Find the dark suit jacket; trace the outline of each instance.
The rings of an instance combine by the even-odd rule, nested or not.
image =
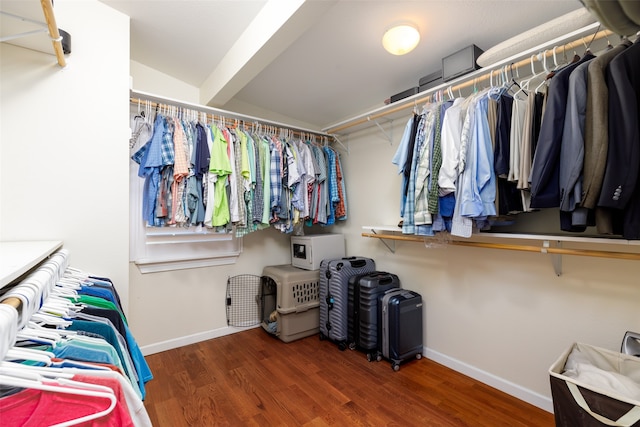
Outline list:
[[[609,141],[605,173],[598,206],[624,210],[623,236],[629,239],[640,237],[640,219],[637,220],[632,216],[640,212],[639,182],[640,172],[640,107],[640,43],[635,43],[610,61],[607,71],[607,82],[609,89]]]
[[[572,71],[580,64],[595,57],[588,53],[581,60],[566,66],[557,72],[550,82],[548,90],[547,100],[532,166],[531,177],[531,208],[543,208],[558,207],[560,203],[559,178],[559,162],[567,100],[569,78]]]
[[[606,68],[611,60],[632,44],[626,41],[601,54],[590,62],[588,67],[587,90],[587,103],[585,121],[584,157],[583,180],[583,191],[581,203],[584,208],[595,209],[601,190],[607,156],[608,142],[608,99],[609,93],[605,79]]]

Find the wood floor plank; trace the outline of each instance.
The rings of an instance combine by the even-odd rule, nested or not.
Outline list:
[[[275,339],[259,328],[147,356],[147,361],[155,377],[148,383],[145,404],[153,425],[159,427],[208,426],[368,426],[517,427],[545,427],[554,425],[553,415],[425,358],[402,364],[400,371],[394,372],[387,361],[368,362],[364,354],[357,351],[339,351],[334,343],[319,340],[317,335],[288,343]]]

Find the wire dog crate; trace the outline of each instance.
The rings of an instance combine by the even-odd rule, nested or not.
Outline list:
[[[262,321],[261,306],[262,279],[260,276],[244,274],[236,276],[229,277],[227,282],[226,301],[226,308],[227,322],[228,326],[243,327],[248,327],[257,325]]]

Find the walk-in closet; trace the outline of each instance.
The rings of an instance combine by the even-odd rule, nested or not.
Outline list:
[[[640,210],[640,3],[635,1],[567,0],[473,1],[245,0],[240,1],[2,0],[0,11],[0,420],[1,426],[418,425],[469,426],[640,425]],[[406,358],[392,356],[386,298],[375,296],[368,320],[344,325],[346,329],[375,325],[375,349],[364,349],[355,341],[332,338],[337,328],[330,311],[343,305],[357,315],[361,294],[336,294],[324,288],[345,265],[353,267],[351,291],[378,272],[392,278],[396,298],[419,297],[419,327],[398,328],[417,332],[420,350]],[[418,30],[413,45],[392,53],[387,38],[395,25]],[[373,261],[366,271],[357,270],[359,260]]]

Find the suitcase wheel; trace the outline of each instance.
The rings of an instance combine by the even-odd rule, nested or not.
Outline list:
[[[322,341],[326,339],[327,338],[325,334],[321,332],[320,331],[319,336],[320,341]]]
[[[382,355],[378,353],[376,357],[376,361],[380,362],[382,359]]]
[[[400,364],[395,362],[393,362],[391,366],[392,370],[398,372],[400,368]]]
[[[348,346],[350,350],[356,350],[356,344],[353,342],[349,343],[349,346]]]
[[[422,358],[422,354],[421,353],[417,353],[416,355],[416,359],[419,360]]]
[[[342,351],[346,350],[347,346],[346,342],[342,341],[338,343],[338,347],[340,351]]]

